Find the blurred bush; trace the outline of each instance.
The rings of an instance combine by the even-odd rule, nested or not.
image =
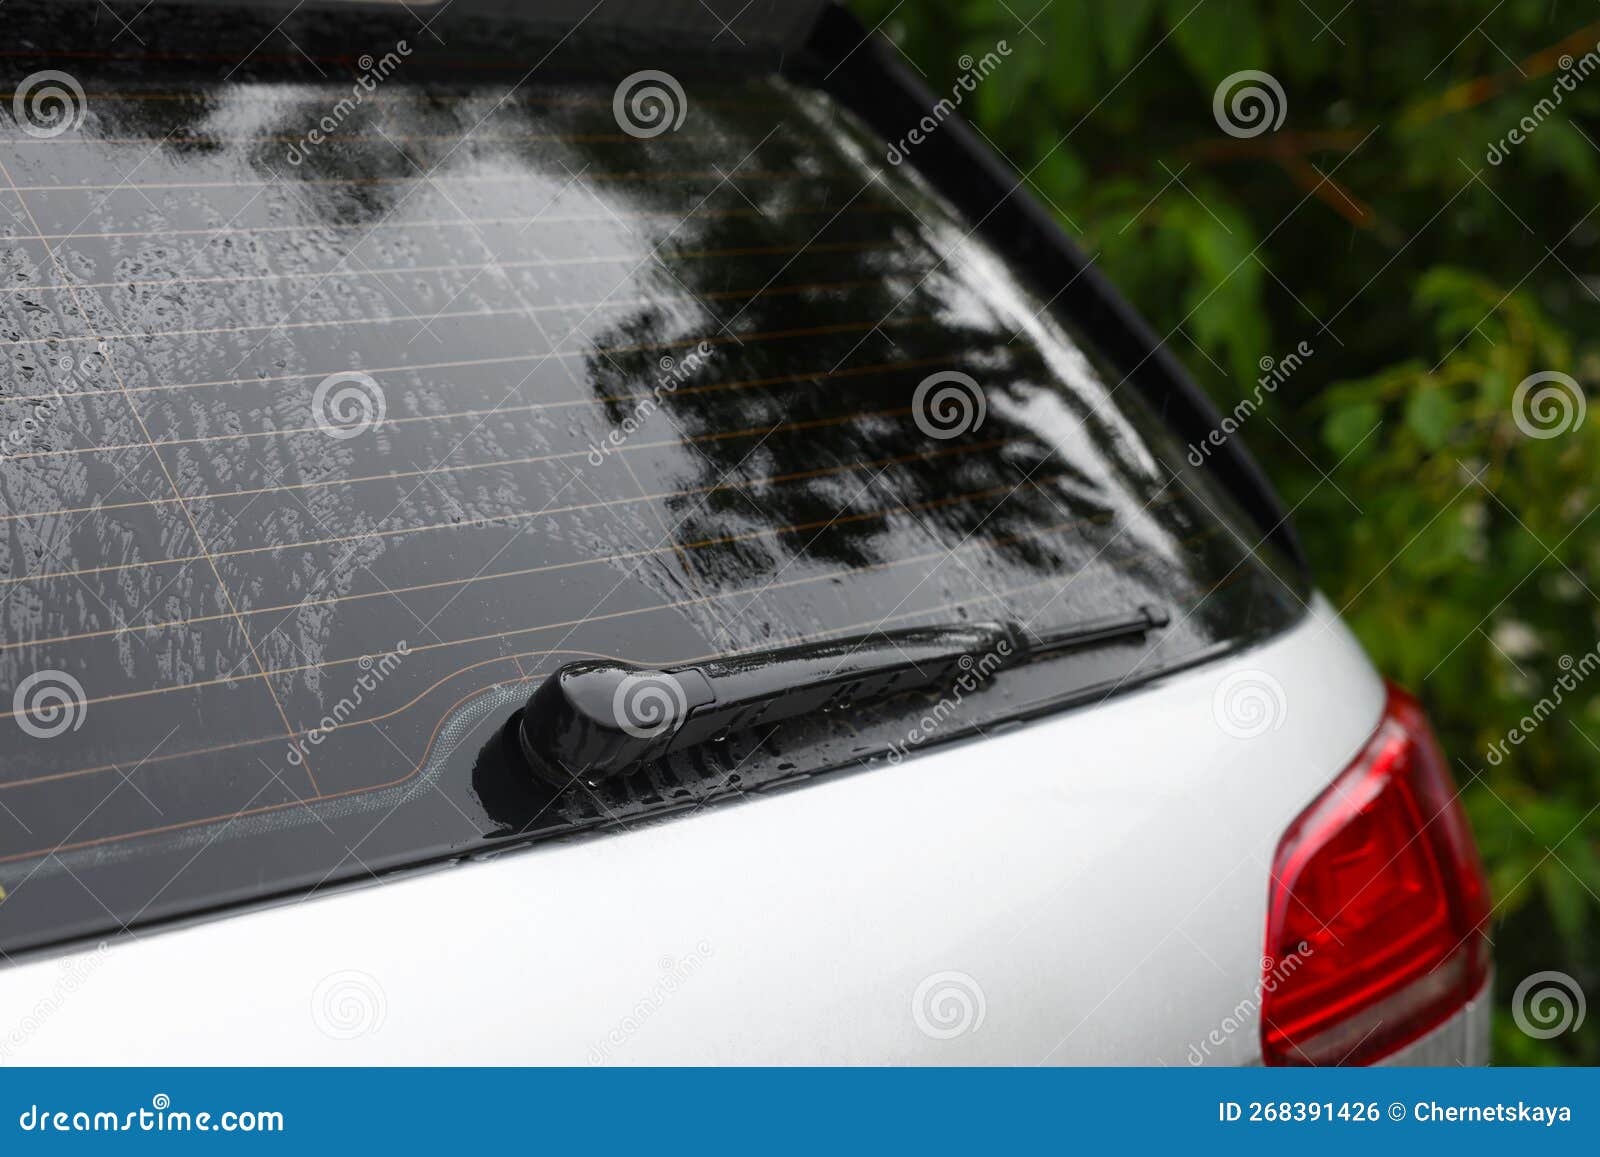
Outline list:
[[[1351,623],[1383,671],[1423,696],[1450,755],[1493,880],[1497,1063],[1599,1063],[1600,733],[1600,416],[1584,421],[1585,389],[1600,378],[1600,23],[1592,6],[1549,0],[1368,5],[1312,0],[854,0],[856,14],[888,35],[940,95],[1001,40],[1011,52],[962,107],[1224,408],[1255,391],[1264,367],[1307,345],[1312,352],[1247,421],[1242,434],[1276,481],[1308,545],[1320,586]],[[1508,1005],[1521,979],[1550,968],[1569,974],[1588,992],[1591,1015],[1581,1029],[1542,1039],[1518,1029]],[[1242,70],[1265,71],[1283,94],[1261,125],[1241,87],[1277,96]]]

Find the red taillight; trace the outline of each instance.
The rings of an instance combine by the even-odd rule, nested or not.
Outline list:
[[[1364,750],[1330,787],[1295,820],[1277,848],[1270,888],[1261,1008],[1263,1057],[1268,1065],[1369,1063],[1411,1042],[1446,1019],[1479,992],[1488,972],[1488,945],[1482,933],[1489,911],[1486,881],[1448,769],[1417,700],[1391,684],[1383,720]]]

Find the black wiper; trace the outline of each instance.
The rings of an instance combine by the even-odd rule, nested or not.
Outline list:
[[[1133,614],[1109,617],[1034,635],[1015,623],[1000,621],[905,629],[752,653],[660,670],[617,661],[578,661],[562,666],[533,692],[516,727],[520,745],[533,772],[560,788],[577,779],[594,782],[619,775],[649,762],[735,732],[815,712],[841,709],[913,690],[948,685],[961,670],[977,669],[983,676],[1049,654],[1144,633],[1168,624],[1166,610],[1146,605]]]

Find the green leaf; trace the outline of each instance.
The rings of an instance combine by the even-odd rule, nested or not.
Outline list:
[[[1588,918],[1589,898],[1582,884],[1560,864],[1550,861],[1540,868],[1540,884],[1547,905],[1558,930],[1567,941],[1574,944],[1583,942]]]
[[[1099,83],[1098,46],[1090,8],[1079,0],[1068,2],[1062,1],[1050,8],[1051,32],[1046,36],[1048,48],[1042,47],[1026,32],[1020,34],[1012,59],[1025,48],[1047,62],[1044,72],[1046,83],[1053,97],[1066,109],[1087,108],[1100,98],[1103,89]]]
[[[1314,10],[1315,0],[1306,3],[1292,2],[1278,5],[1275,42],[1278,58],[1282,60],[1289,75],[1297,79],[1312,78],[1325,69],[1339,49],[1341,23],[1335,16],[1326,28]],[[1326,17],[1332,17],[1335,9],[1329,9]]]
[[[1407,426],[1429,450],[1437,451],[1445,445],[1456,422],[1456,408],[1451,398],[1440,388],[1425,384],[1413,393],[1406,405],[1405,418]]]
[[[1131,65],[1139,54],[1158,4],[1158,0],[1099,0],[1098,27],[1107,66],[1112,73],[1121,74]]]
[[[1323,439],[1327,446],[1342,459],[1352,454],[1357,446],[1370,447],[1375,436],[1367,437],[1381,419],[1381,409],[1377,403],[1369,401],[1358,401],[1343,405],[1333,411],[1326,420],[1323,427]]]
[[[1013,123],[1019,109],[1025,106],[1025,96],[1031,84],[1037,80],[1036,67],[1040,58],[1037,53],[1018,51],[1013,40],[1013,54],[980,83],[976,95],[976,119],[979,125],[991,134]],[[979,60],[988,49],[980,48],[975,51],[969,48],[967,52]]]
[[[1191,0],[1168,0],[1167,15],[1172,41],[1195,77],[1209,90],[1237,71],[1265,69],[1268,63],[1265,23],[1261,20],[1256,0],[1210,0],[1201,4]]]

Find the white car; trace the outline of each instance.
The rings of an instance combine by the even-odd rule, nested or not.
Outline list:
[[[1282,508],[1226,421],[955,111],[966,91],[929,95],[844,12],[828,5],[494,5],[155,3],[123,34],[90,3],[7,0],[9,124],[0,115],[0,688],[0,1059],[17,1063],[1170,1064],[1484,1063],[1487,1059],[1487,887],[1449,773],[1416,700],[1385,683],[1313,583]]]

